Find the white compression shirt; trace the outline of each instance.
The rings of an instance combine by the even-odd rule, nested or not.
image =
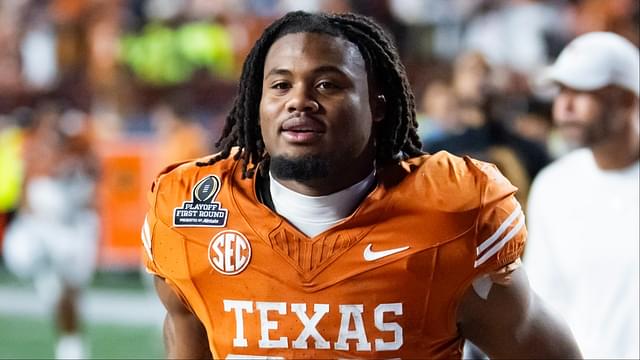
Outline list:
[[[322,196],[309,196],[298,193],[287,188],[276,180],[271,173],[269,178],[271,198],[276,212],[287,220],[307,236],[313,237],[329,228],[351,214],[368,193],[375,180],[375,171],[372,171],[367,177],[352,186],[331,194]]]

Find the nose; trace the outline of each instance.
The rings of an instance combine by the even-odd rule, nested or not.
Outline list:
[[[570,117],[573,112],[574,102],[574,96],[572,92],[568,91],[561,91],[557,96],[552,106],[554,121],[561,122]]]
[[[286,105],[288,112],[317,112],[319,109],[319,104],[311,95],[311,91],[304,86],[297,86],[299,87],[294,87],[290,93],[290,97]]]

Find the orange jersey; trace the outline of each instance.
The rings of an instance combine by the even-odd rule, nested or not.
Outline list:
[[[142,230],[147,269],[167,281],[205,326],[214,358],[249,358],[253,356],[283,358],[460,358],[463,340],[456,326],[456,309],[463,295],[475,278],[516,260],[522,252],[526,235],[523,212],[514,197],[516,189],[492,165],[439,152],[377,170],[377,184],[352,215],[313,238],[307,237],[257,199],[255,178],[242,179],[240,162],[228,159],[210,166],[198,167],[192,162],[179,164],[166,170],[155,182],[149,196],[151,207]]]

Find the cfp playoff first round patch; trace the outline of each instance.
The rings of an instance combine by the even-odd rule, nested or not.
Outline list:
[[[198,182],[193,188],[191,201],[184,201],[182,206],[174,208],[173,219],[173,227],[224,227],[226,224],[228,213],[227,209],[222,208],[220,203],[214,201],[220,189],[221,185],[220,179],[214,175],[209,175]]]

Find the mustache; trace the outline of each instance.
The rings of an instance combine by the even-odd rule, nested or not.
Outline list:
[[[295,111],[284,119],[283,122],[290,120],[297,119],[309,119],[320,122],[322,121],[317,117],[315,115],[304,112]]]
[[[286,117],[280,124],[280,129],[286,130],[290,130],[298,128],[304,128],[312,130],[319,132],[325,132],[327,126],[324,122],[315,116],[304,113],[296,112]]]

